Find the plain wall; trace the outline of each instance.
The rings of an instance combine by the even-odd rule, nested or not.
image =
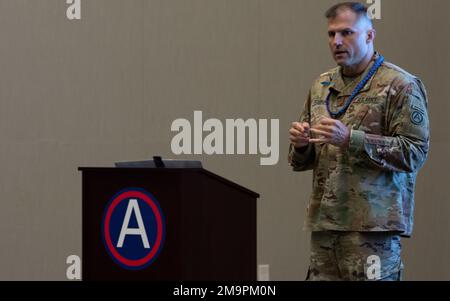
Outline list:
[[[65,0],[0,0],[0,280],[64,280],[66,276],[66,257],[72,254],[81,255],[81,175],[78,166],[111,166],[115,161],[147,159],[156,154],[167,158],[200,159],[206,168],[261,194],[258,206],[258,263],[270,265],[271,280],[304,280],[309,258],[309,233],[301,231],[311,187],[311,173],[293,173],[287,164],[288,128],[298,117],[311,84],[318,75],[334,66],[327,44],[326,23],[322,13],[336,1],[295,0],[82,0],[82,20],[67,21]],[[390,61],[421,77],[428,88],[431,125],[431,154],[417,181],[415,230],[412,238],[404,241],[405,280],[450,280],[449,198],[446,187],[450,167],[447,119],[450,114],[450,103],[447,93],[450,62],[450,43],[448,39],[450,2],[445,0],[382,0],[382,19],[374,21],[377,31],[376,48]],[[175,133],[170,130],[172,120],[186,118],[193,122],[193,110],[203,110],[203,118],[280,119],[280,161],[275,166],[259,166],[260,155],[173,155],[169,144]]]

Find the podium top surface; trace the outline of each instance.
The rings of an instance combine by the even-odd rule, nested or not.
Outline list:
[[[236,183],[203,168],[173,168],[169,167],[159,168],[128,167],[79,167],[78,170],[84,172],[96,172],[108,174],[113,173],[119,173],[124,172],[128,173],[132,172],[147,173],[163,172],[174,173],[187,172],[200,173],[212,178],[226,185],[233,187],[246,193],[255,198],[259,198],[261,196],[259,194]]]
[[[161,157],[154,157],[154,159],[152,160],[130,161],[116,162],[114,167],[127,168],[163,168],[161,167],[168,168],[203,168],[201,161],[189,160],[162,159]]]

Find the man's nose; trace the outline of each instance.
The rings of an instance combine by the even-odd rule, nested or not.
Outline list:
[[[334,36],[333,41],[333,46],[337,47],[336,48],[342,45],[342,41],[343,41],[342,37],[340,33],[336,33]]]

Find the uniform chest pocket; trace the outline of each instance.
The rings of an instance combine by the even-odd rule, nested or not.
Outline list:
[[[352,104],[353,114],[349,114],[349,118],[348,123],[353,129],[357,130],[361,130],[367,133],[374,134],[382,134],[383,130],[385,112],[384,107],[384,102],[378,101],[376,97],[370,102],[364,101],[365,99],[356,103]]]
[[[349,114],[348,117],[348,125],[353,129],[358,130],[360,127],[363,121],[367,115],[369,111],[369,106],[367,105],[363,105],[358,107],[353,114]]]

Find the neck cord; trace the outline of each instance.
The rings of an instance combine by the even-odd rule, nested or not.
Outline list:
[[[333,119],[337,119],[340,116],[345,113],[356,96],[364,86],[372,77],[379,68],[384,61],[384,57],[380,55],[375,62],[365,77],[359,82],[342,108],[337,112],[332,112],[330,108],[330,104],[331,88],[326,100],[326,107],[329,114]]]

